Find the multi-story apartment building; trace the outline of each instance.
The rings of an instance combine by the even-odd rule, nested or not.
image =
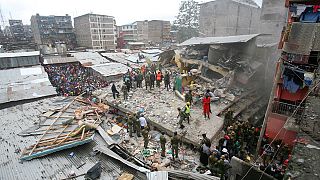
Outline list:
[[[171,26],[170,21],[154,20],[148,22],[148,40],[153,44],[164,44],[171,43],[171,36],[170,32],[171,30]]]
[[[277,63],[276,72],[273,88],[270,98],[268,109],[266,114],[261,136],[266,134],[273,139],[280,139],[286,144],[293,146],[297,137],[297,133],[299,133],[299,129],[303,129],[304,132],[310,131],[309,133],[320,139],[319,132],[319,126],[315,126],[314,122],[319,123],[319,120],[309,121],[305,116],[304,112],[307,107],[308,100],[314,92],[319,93],[319,87],[320,35],[320,30],[319,21],[320,13],[317,1],[297,0],[286,0],[287,21],[287,25],[282,34],[279,47],[282,49],[281,57]]]
[[[76,42],[75,35],[73,29],[71,17],[67,14],[64,16],[41,16],[38,14],[31,17],[31,26],[33,33],[35,42],[39,45],[49,45],[47,44],[53,45],[57,43],[60,44],[66,44],[68,49],[72,49],[76,46]]]
[[[112,16],[93,14],[86,14],[81,16],[77,17],[74,18],[75,29],[75,33],[77,38],[77,42],[79,46],[96,49],[115,49],[116,47],[116,31],[115,18]]]
[[[14,40],[14,41],[18,42],[19,41],[26,41],[28,40],[25,33],[24,28],[22,21],[23,20],[9,20],[10,30],[11,33]]]
[[[207,2],[200,5],[199,28],[201,34],[208,37],[227,36],[241,35],[252,34],[258,33],[258,29],[260,22],[260,16],[261,8],[252,0],[214,0],[216,1]]]

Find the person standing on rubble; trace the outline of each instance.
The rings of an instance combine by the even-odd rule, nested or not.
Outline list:
[[[210,101],[211,103],[210,98],[207,94],[202,100],[203,106],[203,111],[204,117],[210,119]]]
[[[127,122],[129,133],[130,137],[134,137],[132,136],[133,128],[133,123],[134,119],[132,114],[129,114],[129,116]]]
[[[193,103],[192,90],[189,90],[187,94],[186,92],[185,98],[185,102],[189,102],[191,105]]]
[[[123,84],[121,90],[123,92],[124,100],[127,100],[128,98],[128,92],[127,85]]]
[[[150,89],[151,91],[151,85],[150,72],[148,72],[145,77],[145,86],[147,91],[149,85]]]
[[[141,129],[145,129],[143,128],[147,127],[147,122],[143,114],[142,113],[139,119],[140,123],[140,124]]]
[[[155,74],[152,70],[152,73],[150,75],[150,89],[153,88],[154,88],[154,86],[156,78]]]
[[[148,148],[149,138],[149,128],[146,126],[142,131],[142,133],[141,131],[144,141],[144,149],[147,149]]]
[[[172,154],[173,160],[175,160],[175,158],[178,158],[179,146],[179,141],[180,141],[178,137],[177,132],[174,132],[174,136],[171,138]]]
[[[190,124],[190,115],[191,109],[190,111],[191,107],[190,102],[187,102],[185,107],[184,110],[185,117],[187,120],[188,124]]]
[[[114,100],[115,98],[116,100],[116,98],[119,94],[119,93],[116,88],[115,84],[113,83],[111,88]]]
[[[160,137],[161,151],[161,156],[164,157],[165,157],[165,149],[166,151],[165,145],[167,141],[165,137],[165,133],[163,131]]]
[[[133,121],[134,125],[134,130],[135,130],[138,137],[141,137],[140,133],[141,131],[141,127],[139,118],[137,114],[135,114],[134,119],[134,123]]]
[[[182,129],[186,126],[183,125],[183,121],[184,121],[186,117],[185,118],[185,114],[183,110],[180,109],[182,108],[177,108],[177,109],[179,113],[177,117],[178,118],[180,118],[178,124],[180,125],[180,129]]]
[[[170,88],[171,90],[170,80],[170,76],[169,71],[167,71],[164,77],[165,89],[166,87],[168,92]]]
[[[160,88],[160,84],[162,80],[162,75],[161,71],[158,71],[157,76],[156,74],[156,79],[157,87]]]

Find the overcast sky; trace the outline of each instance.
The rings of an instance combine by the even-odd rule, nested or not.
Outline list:
[[[150,20],[155,19],[168,20],[173,21],[177,15],[181,0],[1,0],[0,5],[3,18],[6,24],[8,24],[8,19],[22,19],[24,24],[30,24],[30,17],[38,13],[41,15],[63,15],[68,14],[74,17],[82,15],[90,12],[100,14],[114,16],[118,25],[121,25],[133,22],[137,20]],[[263,0],[254,0],[261,6]],[[199,2],[207,2],[211,0],[195,0]]]

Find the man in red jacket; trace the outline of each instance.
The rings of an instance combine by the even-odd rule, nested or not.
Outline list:
[[[210,118],[210,98],[207,94],[202,100],[203,107],[203,111],[205,119],[207,116],[209,120]]]

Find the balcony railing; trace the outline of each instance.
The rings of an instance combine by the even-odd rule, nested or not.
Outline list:
[[[275,113],[283,115],[290,117],[291,116],[293,117],[298,118],[302,117],[303,113],[304,107],[303,107],[296,105],[280,102],[278,101],[274,101],[272,107],[272,113]],[[295,113],[293,116],[294,111]]]

